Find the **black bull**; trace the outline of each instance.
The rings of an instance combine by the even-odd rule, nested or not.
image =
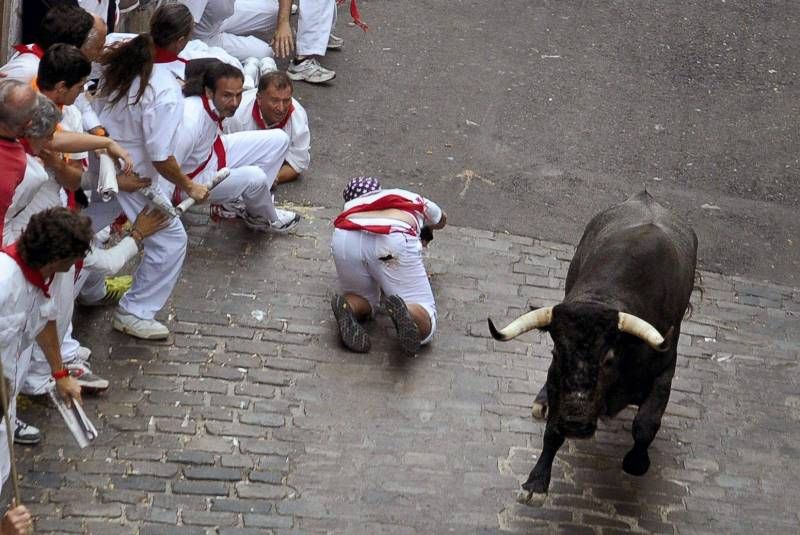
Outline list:
[[[677,345],[681,323],[688,306],[693,287],[696,262],[697,238],[691,227],[660,205],[645,191],[596,215],[586,228],[569,267],[563,302],[555,306],[531,311],[498,332],[489,319],[491,333],[497,340],[508,340],[533,328],[548,330],[555,344],[546,382],[534,405],[534,416],[547,417],[542,453],[523,488],[529,492],[546,493],[550,483],[552,463],[565,438],[588,438],[594,434],[598,417],[612,417],[630,404],[639,406],[632,428],[634,446],[624,457],[623,468],[628,474],[643,475],[649,468],[648,448],[657,433],[668,402],[677,359]]]

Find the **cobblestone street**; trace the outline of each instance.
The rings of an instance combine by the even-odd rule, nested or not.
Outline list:
[[[555,304],[560,301],[572,245],[543,242],[532,237],[453,227],[438,232],[428,251],[427,262],[440,314],[437,337],[415,359],[404,358],[392,343],[391,322],[383,315],[369,326],[374,348],[366,356],[347,352],[339,344],[329,304],[335,274],[329,251],[332,209],[308,208],[296,235],[272,237],[252,233],[238,223],[189,225],[190,249],[181,280],[164,316],[174,333],[166,343],[142,343],[111,331],[109,309],[79,309],[76,336],[93,349],[93,368],[113,381],[110,391],[85,403],[101,434],[94,446],[79,451],[56,412],[36,400],[23,404],[22,417],[45,430],[41,446],[16,449],[25,501],[38,517],[37,533],[152,534],[259,534],[624,533],[797,533],[800,519],[800,381],[798,376],[800,289],[702,272],[703,292],[695,291],[692,317],[685,321],[670,406],[651,450],[652,469],[637,479],[622,473],[621,461],[630,444],[631,409],[601,427],[593,440],[567,442],[557,457],[549,496],[540,504],[517,503],[518,490],[539,454],[543,425],[530,418],[531,401],[544,380],[550,356],[550,337],[534,332],[506,345],[492,341],[485,322],[488,315],[500,324],[532,306]]]

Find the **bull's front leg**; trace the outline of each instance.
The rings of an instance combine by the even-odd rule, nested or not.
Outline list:
[[[633,422],[632,431],[634,446],[625,456],[623,462],[623,469],[626,473],[637,476],[643,475],[648,471],[650,464],[648,449],[655,437],[660,427],[662,418],[669,400],[672,379],[674,374],[674,366],[657,378],[650,394],[640,406]]]
[[[529,475],[528,479],[521,487],[526,491],[532,493],[546,494],[550,485],[552,465],[557,452],[564,443],[565,437],[557,431],[552,423],[548,422],[546,425],[543,440],[543,448],[538,461]]]

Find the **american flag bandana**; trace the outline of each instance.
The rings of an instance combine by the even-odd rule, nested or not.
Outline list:
[[[345,202],[348,202],[364,194],[380,190],[381,186],[379,179],[373,177],[361,176],[350,179],[342,194]]]

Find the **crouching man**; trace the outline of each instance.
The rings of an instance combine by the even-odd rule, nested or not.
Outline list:
[[[63,365],[60,349],[60,340],[56,326],[56,319],[59,313],[50,297],[50,284],[57,273],[66,273],[89,252],[92,235],[90,218],[61,207],[54,207],[33,215],[18,241],[0,249],[0,352],[5,379],[9,386],[8,409],[10,418],[14,419],[16,410],[16,395],[25,381],[30,363],[32,344],[37,341],[49,364],[57,391],[65,400],[80,399],[81,389],[77,381]],[[10,473],[10,456],[5,426],[0,425],[0,475],[4,484]]]
[[[431,238],[430,231],[445,227],[446,215],[437,204],[417,194],[401,189],[382,190],[378,179],[371,177],[358,177],[350,180],[343,192],[344,210],[335,220],[332,242],[332,250],[341,293],[333,296],[331,303],[342,341],[347,348],[357,352],[367,352],[370,346],[369,336],[360,322],[371,316],[383,295],[385,310],[392,320],[396,329],[400,346],[407,354],[413,354],[432,339],[436,326],[436,308],[432,291],[422,259],[422,248]]]
[[[211,202],[216,204],[231,203],[241,199],[237,215],[251,228],[261,231],[284,233],[294,228],[301,219],[295,212],[276,208],[270,191],[284,160],[290,142],[286,133],[280,129],[249,131],[223,135],[223,120],[233,116],[240,103],[243,90],[243,74],[233,66],[214,60],[204,63],[196,63],[199,72],[187,71],[187,82],[183,89],[185,97],[182,123],[178,133],[176,156],[184,173],[194,182],[210,187],[217,171],[227,166],[231,175],[210,192]],[[178,203],[184,198],[179,191],[173,198],[173,202]]]

